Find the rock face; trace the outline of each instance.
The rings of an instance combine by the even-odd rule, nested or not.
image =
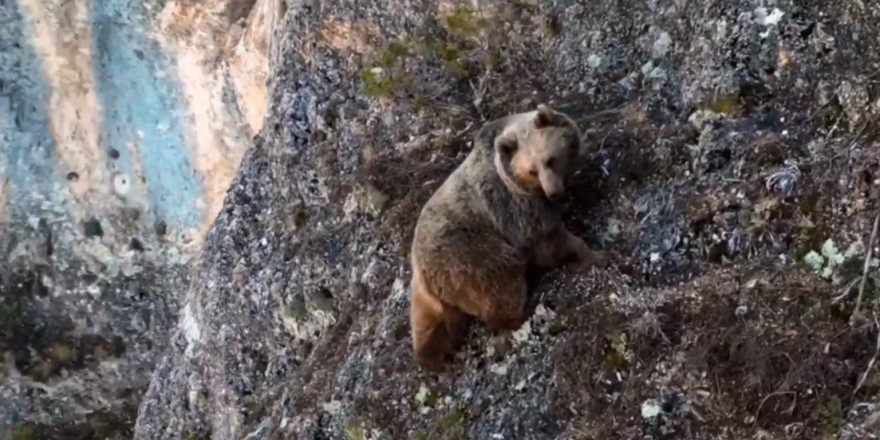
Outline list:
[[[280,3],[270,60],[269,110],[262,130],[247,154],[208,237],[167,354],[158,367],[141,406],[135,431],[136,439],[621,438],[848,438],[877,438],[880,374],[868,368],[876,342],[877,261],[869,261],[861,309],[850,324],[877,202],[878,167],[876,70],[880,40],[875,24],[880,10],[866,2],[775,1],[740,0],[724,2],[562,1],[480,2],[479,10],[467,2],[329,1]],[[468,151],[472,134],[488,119],[531,108],[546,100],[581,121],[595,152],[572,189],[570,227],[595,245],[621,254],[616,268],[573,276],[549,273],[534,290],[532,320],[512,335],[490,335],[477,324],[451,378],[435,378],[418,370],[411,358],[407,311],[409,237],[421,205]]]
[[[0,2],[0,231],[0,423],[0,439],[131,438],[137,408],[160,355],[165,351],[189,278],[189,266],[223,201],[223,197],[254,132],[260,129],[265,102],[259,86],[267,71],[267,1],[224,2],[200,3],[207,10],[181,18],[188,5],[162,1],[22,1]],[[222,29],[223,52],[202,43],[198,49],[175,26],[206,36],[213,28]],[[214,11],[228,6],[236,10],[228,15]]]

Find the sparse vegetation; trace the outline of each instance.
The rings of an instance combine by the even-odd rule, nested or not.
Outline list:
[[[318,119],[343,120],[355,129],[327,127],[340,161],[327,166],[326,185],[342,187],[360,211],[382,216],[355,216],[341,203],[312,202],[309,214],[290,204],[260,222],[294,222],[298,230],[268,228],[292,244],[268,256],[249,246],[264,238],[246,227],[216,259],[208,274],[228,273],[228,252],[255,267],[253,290],[285,277],[301,296],[266,313],[254,300],[259,293],[218,286],[199,298],[212,329],[224,325],[225,311],[243,331],[232,345],[205,338],[224,359],[211,359],[232,383],[247,374],[272,426],[284,424],[292,437],[368,439],[382,428],[389,438],[525,438],[832,438],[852,424],[852,410],[865,402],[875,405],[880,382],[877,361],[880,276],[871,255],[870,221],[878,208],[878,137],[875,104],[856,104],[837,93],[839,77],[866,79],[872,64],[860,61],[880,40],[852,5],[844,7],[807,2],[776,13],[778,24],[762,25],[757,4],[715,2],[696,14],[656,4],[597,2],[589,8],[509,1],[488,13],[464,8],[414,24],[418,11],[405,10],[406,25],[377,32],[382,45],[369,55],[357,83],[314,78],[316,93],[279,82],[280,96],[301,98]],[[405,298],[409,244],[418,209],[458,163],[481,122],[556,97],[585,128],[592,153],[570,191],[567,220],[575,234],[618,254],[612,268],[571,275],[556,273],[536,280],[532,300],[556,314],[545,322],[531,321],[526,344],[475,326],[450,378],[439,379],[417,371],[412,361]],[[334,322],[307,343],[295,344],[274,332],[273,318],[301,318],[318,309],[334,311]],[[268,160],[278,179],[297,178],[317,161],[316,148],[301,148],[295,161]],[[350,97],[353,87],[382,102],[341,115],[326,95]],[[237,347],[257,344],[272,360],[259,368]],[[231,210],[222,221],[250,220],[247,210]],[[287,151],[284,141],[267,138],[267,150]],[[780,48],[790,52],[788,72],[778,65]],[[591,117],[600,108],[621,109],[604,120]],[[665,49],[656,51],[652,36],[663,30]],[[854,20],[832,28],[819,25],[832,19]],[[335,411],[316,408],[332,394]],[[362,151],[364,160],[353,176],[351,166]],[[275,200],[246,202],[276,208]],[[849,254],[849,244],[859,242],[863,250]],[[323,283],[336,283],[321,296]],[[706,12],[717,22],[706,27]],[[255,327],[272,336],[252,335]]]
[[[419,110],[427,108],[431,103],[431,98],[439,93],[443,83],[450,87],[458,87],[457,83],[472,81],[489,71],[498,57],[490,46],[481,43],[480,37],[489,24],[470,8],[459,8],[443,20],[443,26],[435,23],[409,36],[391,41],[379,51],[373,62],[366,64],[359,75],[366,95],[376,98],[393,100],[398,103],[405,103]],[[433,84],[412,80],[410,72],[426,68],[439,68],[442,76],[435,79],[442,82]]]
[[[28,425],[25,425],[12,428],[10,432],[5,436],[3,440],[33,440],[37,439],[34,436],[35,431],[33,427]]]

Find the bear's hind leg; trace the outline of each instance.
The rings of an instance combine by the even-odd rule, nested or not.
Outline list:
[[[438,374],[445,372],[446,368],[445,364],[450,361],[459,338],[463,333],[466,322],[466,316],[449,305],[444,303],[425,290],[423,286],[414,282],[410,312],[413,354],[417,363],[424,368]]]
[[[429,288],[437,300],[481,321],[494,330],[511,330],[519,328],[525,320],[525,308],[527,297],[526,269],[527,261],[524,254],[490,231],[478,233],[468,230],[450,232],[443,237],[442,247],[448,250],[434,253],[431,266],[421,267],[419,274],[423,285]],[[453,253],[451,249],[461,249]]]

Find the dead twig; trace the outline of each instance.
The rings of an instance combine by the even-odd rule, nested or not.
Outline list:
[[[633,104],[632,102],[628,102],[618,106],[598,111],[597,111],[576,119],[576,122],[580,123],[592,121],[596,119],[608,116],[614,116],[622,114],[623,112],[628,106]]]
[[[878,320],[876,311],[874,315],[875,328],[877,332],[877,339],[874,352],[865,370],[860,377],[858,382],[852,393],[854,397],[864,384],[872,370],[875,363],[880,355],[880,320]]]
[[[850,294],[851,290],[855,285],[861,281],[861,277],[857,277],[847,284],[840,295],[834,298],[831,302],[832,305],[837,303],[846,298]]]
[[[776,391],[769,394],[763,398],[754,414],[752,423],[757,424],[760,412],[767,400],[772,397],[779,396],[794,395],[793,402],[788,411],[792,411],[797,402],[797,393],[793,391]]]
[[[878,223],[880,223],[880,214],[877,214],[874,220],[872,230],[868,244],[865,261],[863,267],[863,271],[859,287],[857,300],[850,320],[851,324],[859,312],[865,288],[867,277],[869,270],[878,229]]]

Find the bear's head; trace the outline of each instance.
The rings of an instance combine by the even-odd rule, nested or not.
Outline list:
[[[539,104],[536,110],[511,116],[494,141],[495,157],[495,165],[499,174],[510,189],[518,193],[526,195],[542,194],[549,200],[555,200],[565,193],[565,180],[574,171],[574,165],[581,152],[581,133],[575,122],[565,114],[554,110],[544,104]]]

